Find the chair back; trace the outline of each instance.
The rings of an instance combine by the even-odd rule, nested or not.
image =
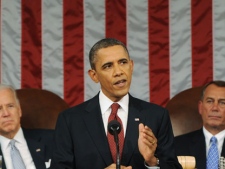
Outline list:
[[[201,128],[202,126],[202,121],[201,116],[198,111],[198,103],[200,99],[201,95],[201,92],[203,87],[195,87],[188,89],[181,92],[176,95],[167,103],[166,108],[168,109],[170,116],[173,129],[174,135],[175,136],[187,133]]]
[[[67,103],[60,97],[54,93],[47,90],[30,88],[28,89],[17,89],[16,92],[21,105],[22,113],[21,122],[21,126],[28,129],[54,129],[55,127],[58,116],[59,113],[69,107]]]

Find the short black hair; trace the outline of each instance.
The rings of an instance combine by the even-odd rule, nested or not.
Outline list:
[[[122,46],[127,53],[129,58],[131,57],[129,57],[129,53],[127,49],[127,48],[124,43],[116,39],[112,38],[105,38],[98,41],[98,42],[94,44],[89,53],[89,59],[90,65],[92,69],[95,69],[95,65],[96,57],[98,51],[103,48],[107,48],[107,47],[119,45]]]

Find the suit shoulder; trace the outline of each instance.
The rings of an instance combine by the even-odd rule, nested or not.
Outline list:
[[[165,111],[167,111],[166,108],[163,107],[154,103],[139,99],[131,96],[131,104],[133,104],[137,106],[137,107],[139,106],[145,109],[149,109],[154,110],[158,112]]]
[[[89,111],[95,109],[93,108],[99,107],[100,110],[99,99],[97,94],[96,96],[84,102],[69,108],[65,110],[59,114],[59,118],[62,117],[66,117],[68,119],[75,119],[75,118],[79,119]]]
[[[173,139],[175,139],[175,142],[179,142],[180,141],[194,139],[192,138],[198,137],[203,133],[202,130],[203,129],[198,129],[200,130],[197,130],[184,134],[177,136]]]
[[[86,109],[86,108],[91,101],[92,103],[93,98],[91,99],[86,101],[71,107],[63,111],[62,113],[68,114],[72,112],[74,113],[75,112],[79,112]]]
[[[32,139],[38,141],[45,140],[45,139],[49,140],[47,139],[51,140],[53,139],[54,131],[53,129],[27,129],[23,128],[24,137],[27,139]]]

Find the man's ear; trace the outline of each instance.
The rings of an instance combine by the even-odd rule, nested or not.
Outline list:
[[[202,113],[202,104],[203,104],[201,100],[198,102],[198,111],[201,116]]]
[[[130,60],[130,63],[132,72],[133,74],[134,64],[133,60]]]
[[[22,116],[22,110],[20,105],[20,103],[18,107],[19,111],[18,109],[19,115],[21,118]]]
[[[91,69],[89,71],[88,69],[88,73],[91,79],[96,83],[98,83],[99,82],[97,74],[95,70]]]

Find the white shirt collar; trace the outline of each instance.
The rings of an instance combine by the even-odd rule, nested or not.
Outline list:
[[[0,143],[1,145],[2,153],[6,150],[9,145],[10,139],[7,138],[1,135],[0,136]]]
[[[225,130],[222,131],[215,135],[215,136],[217,139],[217,146],[219,151],[219,155],[221,155],[223,144],[225,136]],[[211,145],[210,140],[213,135],[208,131],[207,131],[205,127],[203,127],[203,132],[205,137],[206,147],[206,155],[208,155],[208,151]]]
[[[18,144],[22,144],[26,141],[25,140],[22,129],[21,130],[21,126],[18,131],[14,137],[13,139],[16,140],[17,143],[15,144],[20,143]],[[0,135],[0,139],[1,147],[2,151],[5,151],[8,147],[11,140],[12,139],[9,139],[5,137]]]
[[[110,109],[111,106],[114,102],[109,99],[102,91],[101,89],[99,96],[99,100],[101,111],[102,115],[103,114],[109,109]],[[120,106],[125,112],[128,112],[129,96],[127,93],[122,99],[117,102]]]
[[[24,135],[22,129],[20,128],[16,135],[15,135],[13,139],[17,141],[16,142],[20,143],[21,144],[25,143],[26,141],[24,137]]]
[[[203,132],[205,136],[207,146],[208,145],[210,144],[210,140],[213,135],[207,130],[205,129],[207,128],[203,127]],[[215,135],[215,137],[216,137],[218,142],[223,142],[223,141],[225,137],[225,130],[222,131]]]

